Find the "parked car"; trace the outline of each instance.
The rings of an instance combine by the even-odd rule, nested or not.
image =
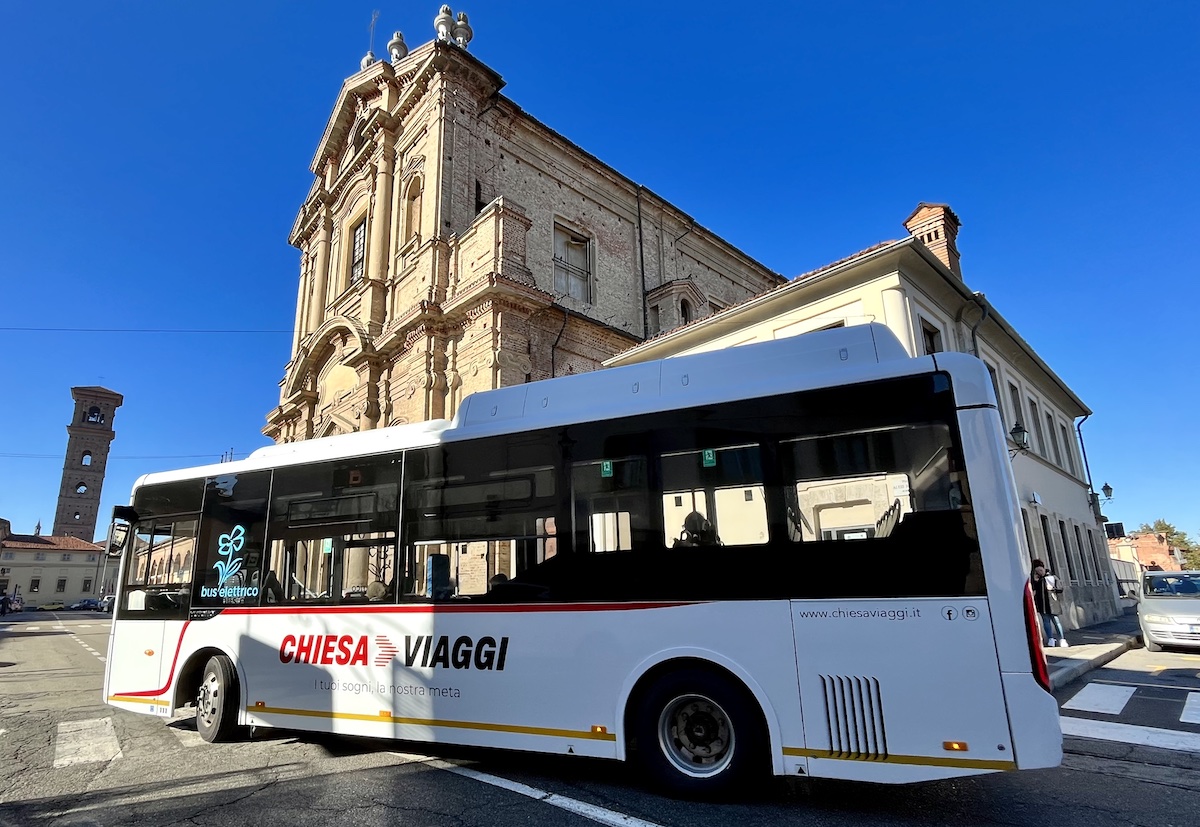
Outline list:
[[[40,604],[37,608],[40,610],[64,610],[65,606],[63,602],[58,600],[53,600]]]
[[[98,610],[100,606],[100,600],[93,598],[85,598],[68,606],[68,609],[73,610]]]
[[[115,595],[104,595],[100,600],[99,610],[107,613],[112,611],[115,599]]]
[[[1155,571],[1144,574],[1138,597],[1138,614],[1144,645],[1149,652],[1160,652],[1164,646],[1200,648],[1200,571],[1185,571],[1175,572]]]

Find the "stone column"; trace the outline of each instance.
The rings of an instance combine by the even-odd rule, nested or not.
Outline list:
[[[390,246],[390,234],[394,153],[391,147],[392,139],[389,132],[383,131],[380,138],[382,150],[376,155],[369,237],[370,241],[367,264],[367,290],[362,300],[361,320],[371,335],[377,335],[381,329],[386,316],[386,304],[387,294],[385,282],[388,271],[387,257]]]
[[[380,141],[382,148],[375,161],[376,170],[373,195],[374,208],[372,212],[370,232],[370,250],[368,278],[376,280],[384,280],[388,271],[387,264],[387,254],[390,247],[390,224],[393,195],[392,190],[394,155],[392,148],[392,136],[387,132],[383,132]]]
[[[294,323],[293,342],[291,353],[292,358],[295,358],[301,340],[307,332],[307,320],[309,312],[306,301],[309,295],[309,290],[311,274],[310,267],[310,255],[307,251],[301,255],[301,270],[299,282],[296,314]]]
[[[918,355],[913,339],[912,322],[909,315],[906,294],[904,288],[898,286],[885,289],[882,294],[885,324],[895,333],[909,354],[913,356]]]
[[[316,264],[313,275],[314,285],[309,308],[307,332],[315,331],[323,323],[327,297],[327,289],[329,273],[332,224],[327,208],[322,208],[315,246]]]

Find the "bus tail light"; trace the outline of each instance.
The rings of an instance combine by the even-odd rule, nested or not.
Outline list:
[[[1042,638],[1039,618],[1036,610],[1033,597],[1031,583],[1027,579],[1024,591],[1025,621],[1033,674],[1039,685],[1048,692],[1052,692],[1052,688],[1046,660],[1042,644]]]

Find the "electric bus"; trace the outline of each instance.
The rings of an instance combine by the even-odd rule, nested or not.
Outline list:
[[[981,360],[958,352],[911,358],[886,326],[868,324],[485,391],[465,398],[455,417],[264,447],[243,460],[142,476],[109,530],[121,567],[104,684],[104,701],[119,709],[171,718],[194,706],[198,732],[207,741],[227,741],[261,727],[629,760],[660,789],[682,797],[716,797],[769,774],[899,783],[1059,765],[1061,736],[1027,579],[1029,567],[1005,436],[990,376]]]

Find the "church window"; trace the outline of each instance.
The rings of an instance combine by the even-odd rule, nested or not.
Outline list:
[[[590,303],[593,299],[592,294],[591,253],[589,239],[557,224],[554,229],[554,289],[557,294]]]
[[[77,485],[75,490],[77,494],[84,494],[88,492],[88,487],[85,483],[81,481]]]
[[[85,422],[89,423],[104,424],[104,416],[98,406],[92,406],[87,412],[85,418]]]
[[[692,309],[690,303],[684,298],[680,303],[681,324],[688,324],[692,319]]]
[[[84,451],[81,457],[81,466],[90,466],[92,463],[92,455],[90,451]]]
[[[354,226],[352,233],[352,242],[349,273],[349,280],[351,285],[358,283],[363,279],[365,271],[365,253],[366,219],[365,217]]]

